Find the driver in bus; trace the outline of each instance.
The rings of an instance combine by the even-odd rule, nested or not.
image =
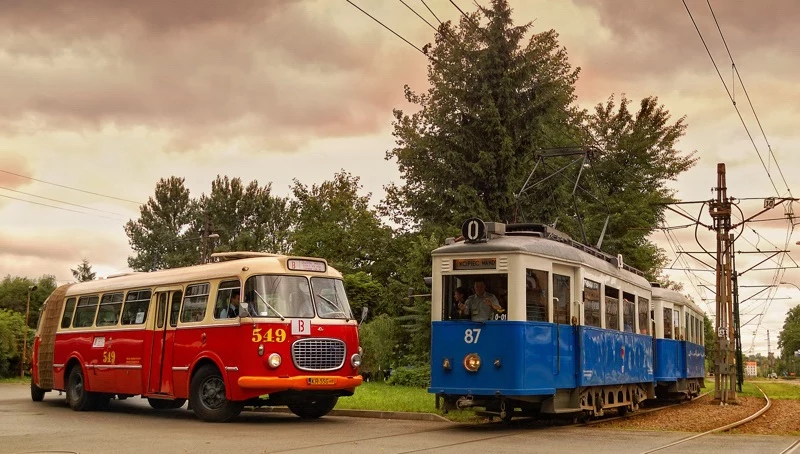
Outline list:
[[[486,321],[491,319],[495,313],[502,313],[504,310],[494,295],[486,291],[486,286],[484,281],[480,279],[476,279],[473,283],[475,293],[468,298],[465,302],[458,305],[462,315],[469,316],[472,321]]]
[[[234,318],[239,316],[240,302],[240,290],[237,289],[232,291],[227,308],[221,309],[219,316],[219,318]]]

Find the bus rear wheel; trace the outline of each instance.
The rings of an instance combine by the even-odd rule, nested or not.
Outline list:
[[[338,401],[338,396],[314,396],[294,399],[288,402],[287,405],[291,412],[300,417],[306,419],[315,419],[327,415],[335,406]]]
[[[168,400],[162,399],[148,398],[148,403],[153,409],[160,410],[177,409],[182,407],[186,403],[186,399],[182,399]]]
[[[31,382],[31,397],[32,401],[37,402],[41,402],[44,398],[45,395],[47,391],[44,390],[38,387],[35,383]]]
[[[95,409],[97,402],[96,396],[85,389],[85,378],[80,366],[76,365],[71,369],[67,380],[66,395],[67,402],[72,409],[76,411],[89,411]]]
[[[242,412],[244,403],[227,400],[224,380],[217,368],[210,364],[201,367],[192,377],[190,385],[190,406],[200,419],[207,422],[227,422]]]

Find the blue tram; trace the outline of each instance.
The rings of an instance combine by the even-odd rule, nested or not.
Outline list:
[[[640,403],[660,392],[683,396],[695,394],[703,384],[702,314],[696,306],[676,292],[653,288],[641,272],[623,264],[621,256],[613,257],[571,240],[568,236],[544,225],[487,223],[472,218],[463,224],[463,241],[448,239],[447,244],[433,251],[431,383],[430,391],[442,399],[445,410],[470,408],[501,418],[550,414],[581,414],[599,416],[611,408],[621,413],[638,409]]]

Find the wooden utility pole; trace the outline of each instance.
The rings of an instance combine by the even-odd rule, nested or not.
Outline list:
[[[713,220],[713,227],[716,233],[716,346],[714,363],[715,381],[715,398],[723,404],[736,399],[735,363],[731,341],[735,339],[735,326],[733,322],[733,283],[734,257],[732,240],[730,235],[731,225],[731,202],[727,195],[725,163],[719,163],[717,168],[718,182],[716,189],[716,200],[710,203],[710,214]]]

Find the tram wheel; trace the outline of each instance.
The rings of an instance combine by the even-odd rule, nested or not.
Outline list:
[[[31,382],[30,389],[31,387],[31,397],[32,401],[37,402],[41,402],[44,398],[45,395],[47,391],[44,390],[38,387],[35,383]]]
[[[224,379],[216,367],[210,364],[201,367],[192,377],[190,385],[190,404],[192,409],[201,420],[208,422],[226,422],[240,414],[244,406],[243,402],[235,402],[227,399]]]
[[[85,389],[85,379],[80,365],[75,365],[70,371],[67,382],[66,393],[66,399],[70,407],[76,411],[90,411],[95,409],[97,400],[95,395]]]
[[[338,396],[314,396],[294,399],[286,404],[291,412],[300,417],[306,419],[315,419],[326,415],[333,409],[338,401]]]

